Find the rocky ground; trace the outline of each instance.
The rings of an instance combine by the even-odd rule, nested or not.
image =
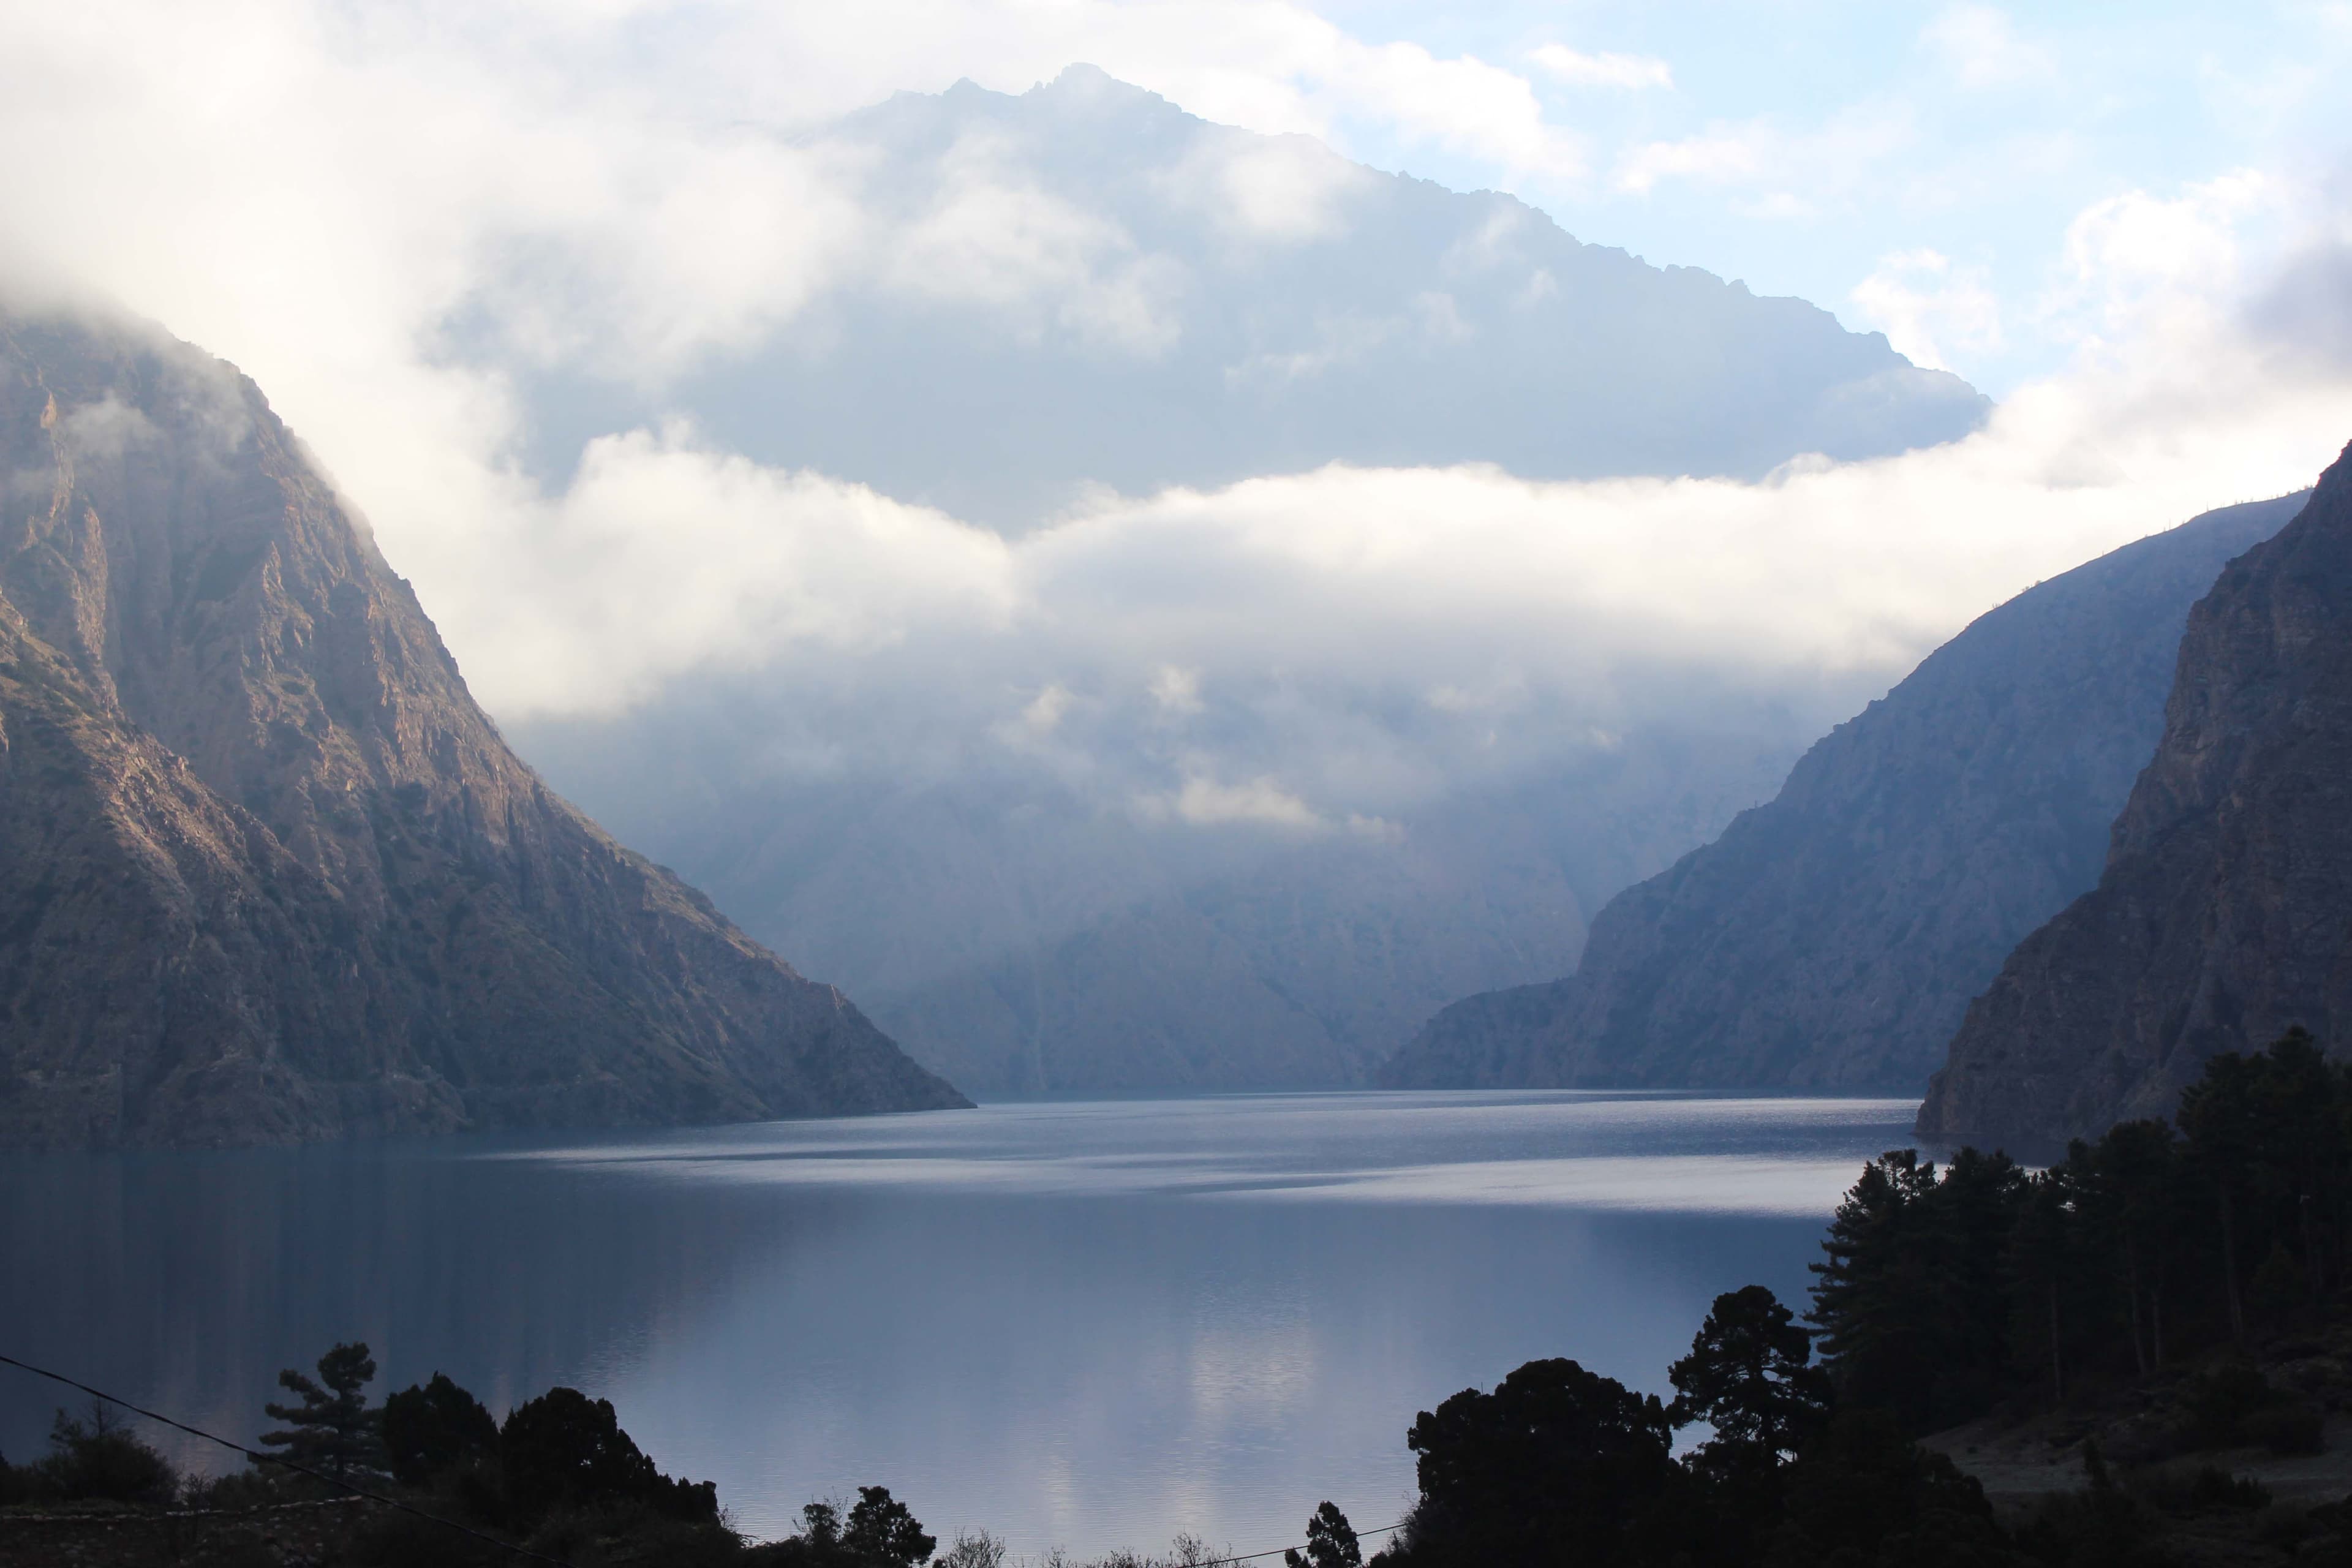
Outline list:
[[[158,1512],[79,1504],[52,1508],[16,1507],[0,1510],[0,1568],[142,1568],[148,1564],[171,1564],[177,1568],[316,1568],[346,1560],[345,1545],[359,1524],[384,1512],[380,1504],[347,1498],[247,1510]]]
[[[2256,1444],[2201,1447],[2194,1435],[2200,1385],[2222,1364],[2219,1357],[2200,1358],[2121,1388],[2095,1389],[2062,1409],[2021,1418],[1997,1414],[1922,1439],[1979,1481],[2007,1521],[2020,1524],[2051,1499],[2085,1489],[2091,1476],[2086,1444],[2094,1445],[2118,1489],[2137,1504],[2152,1546],[2163,1558],[2185,1563],[2334,1562],[2352,1558],[2352,1326],[2268,1343],[2254,1360],[2270,1388],[2319,1415],[2316,1451],[2283,1453]]]

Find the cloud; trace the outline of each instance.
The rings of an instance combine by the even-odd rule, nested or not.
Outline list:
[[[2003,342],[1999,303],[1981,267],[1955,267],[1948,258],[1929,247],[1884,257],[1877,269],[1852,290],[1850,297],[1865,322],[1885,331],[1895,348],[1924,369],[1954,369],[1946,345],[1966,352],[1997,352]]]
[[[2080,342],[2126,342],[2192,327],[2210,314],[2216,300],[2243,296],[2247,229],[2287,211],[2325,212],[2328,204],[2258,170],[2239,170],[2192,184],[2169,198],[2135,188],[2086,206],[2068,226],[2063,240],[2059,280],[2042,303],[2042,313]]]
[[[1199,671],[1163,664],[1152,673],[1147,689],[1162,712],[1175,718],[1195,714],[1203,710]]]
[[[1181,331],[1171,306],[1185,286],[1181,268],[1167,258],[1145,255],[1119,224],[1056,197],[1034,182],[1021,151],[996,135],[966,135],[925,170],[932,191],[913,220],[895,227],[878,258],[889,290],[918,300],[968,302],[992,308],[997,318],[1028,337],[1054,329],[1091,344],[1149,357],[1172,346]]]
[[[1974,90],[2012,86],[2027,81],[2054,79],[2056,65],[2046,50],[2021,40],[2008,15],[1997,7],[1978,3],[1948,5],[1922,30],[1921,44],[1939,57],[1961,86]]]
[[[1621,192],[1642,196],[1670,181],[1760,190],[1762,197],[1747,209],[1748,216],[1770,217],[1801,216],[1811,213],[1823,198],[1843,198],[1861,186],[1872,171],[1898,155],[1915,141],[1912,111],[1906,103],[1871,100],[1842,110],[1816,129],[1796,132],[1771,117],[1710,126],[1696,135],[1631,145],[1620,154],[1611,183]]]
[[[787,321],[821,334],[847,279],[883,291],[909,331],[930,331],[946,303],[979,301],[988,331],[1049,335],[1106,356],[1167,353],[1188,277],[1152,250],[1144,210],[1079,209],[1032,177],[1016,133],[888,147],[874,116],[839,128],[815,118],[970,69],[1016,88],[1082,57],[1259,129],[1316,131],[1357,115],[1504,162],[1567,170],[1584,156],[1517,75],[1475,58],[1364,42],[1294,6],[973,6],[950,14],[709,5],[689,27],[635,28],[608,12],[344,11],[287,0],[240,0],[227,12],[97,1],[26,12],[0,62],[0,125],[27,154],[0,174],[0,270],[109,292],[246,366],[358,501],[501,718],[614,714],[730,682],[793,696],[758,744],[777,768],[877,775],[1038,767],[1110,808],[1160,798],[1170,826],[1402,821],[1417,802],[1575,767],[1649,726],[1801,707],[1790,731],[1874,688],[2000,597],[2198,509],[2302,484],[2352,431],[2343,365],[2283,347],[2281,321],[2315,320],[2327,251],[2281,275],[2263,226],[2321,196],[2256,174],[2094,202],[2073,225],[2045,318],[2079,344],[2074,366],[2020,390],[1974,438],[1869,463],[1795,462],[1766,479],[1536,483],[1488,467],[1319,467],[1197,488],[1089,495],[1016,538],[828,474],[752,461],[707,426],[634,416],[536,468],[518,458],[545,414],[524,383],[639,374],[657,385]],[[1899,109],[1868,105],[1811,134],[1757,121],[1638,147],[1614,173],[1625,191],[1704,180],[1797,210],[1841,197],[1910,132]],[[1353,181],[1313,148],[1287,142],[1198,157],[1171,177],[1229,214],[1234,242],[1278,247],[1343,219]],[[1963,353],[1986,331],[1965,268],[1912,251],[1889,258],[1854,301],[1923,355]],[[1464,331],[1453,295],[1434,291],[1409,314],[1324,321],[1293,375],[1342,367],[1369,342]],[[1444,260],[1467,273],[1509,254],[1513,222]],[[929,180],[891,184],[877,170],[901,153]]]
[[[2114,253],[2136,313],[2114,314],[2104,293],[2084,306],[2105,328],[2070,373],[2025,387],[1968,440],[1870,462],[1795,461],[1762,483],[1685,479],[1533,483],[1487,467],[1373,469],[1336,465],[1212,489],[1097,498],[1060,521],[1012,540],[818,476],[762,469],[674,427],[600,441],[571,487],[533,508],[477,519],[464,563],[419,585],[492,708],[515,716],[612,712],[676,683],[733,671],[793,694],[798,734],[779,754],[880,775],[992,769],[1013,751],[1103,803],[1176,826],[1378,833],[1448,794],[1584,765],[1634,731],[1707,710],[1876,690],[1981,610],[2079,562],[2204,509],[2305,484],[2352,432],[2347,368],[2300,364],[2245,325],[2248,294],[2197,295],[2194,269],[2163,269],[2173,289],[2158,301],[2134,258],[2151,231],[2211,257],[2227,238],[2128,202],[2086,213],[2083,260]],[[2207,227],[2227,229],[2229,191],[2179,197]],[[1905,275],[1949,276],[1915,256]]]
[[[1629,89],[1672,88],[1673,80],[1669,63],[1656,58],[1616,53],[1585,54],[1559,44],[1546,44],[1534,48],[1528,57],[1549,75],[1571,85]]]
[[[1316,140],[1296,134],[1270,138],[1234,133],[1216,127],[1171,169],[1154,178],[1160,192],[1176,208],[1202,213],[1228,236],[1250,242],[1293,244],[1334,235],[1343,226],[1352,197],[1361,195],[1377,177]]]
[[[1772,167],[1779,139],[1767,126],[1753,124],[1668,142],[1652,142],[1633,150],[1620,163],[1614,180],[1619,189],[1633,194],[1646,194],[1664,179],[1680,178],[1716,182],[1748,181]]]
[[[1138,804],[1148,816],[1173,816],[1189,824],[1212,826],[1243,824],[1297,830],[1320,831],[1328,826],[1318,813],[1267,776],[1235,784],[1223,784],[1203,777],[1192,777],[1172,796],[1144,796]]]

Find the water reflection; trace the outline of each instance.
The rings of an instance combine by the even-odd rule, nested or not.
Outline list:
[[[499,1407],[561,1381],[606,1395],[666,1468],[715,1479],[744,1527],[777,1533],[811,1497],[886,1480],[939,1532],[986,1524],[1026,1551],[1156,1545],[1182,1527],[1246,1550],[1283,1542],[1325,1496],[1366,1525],[1389,1522],[1412,1489],[1402,1434],[1416,1410],[1536,1355],[1560,1354],[1654,1387],[1716,1291],[1755,1279],[1797,1296],[1824,1215],[1863,1156],[1905,1142],[1913,1102],[1558,1095],[1294,1095],[992,1107],[954,1114],[664,1132],[189,1155],[11,1157],[0,1161],[0,1332],[15,1352],[239,1434],[252,1434],[274,1373],[342,1337],[366,1337],[396,1384],[445,1369]],[[0,1444],[20,1456],[37,1444],[55,1398],[38,1384],[0,1382]]]

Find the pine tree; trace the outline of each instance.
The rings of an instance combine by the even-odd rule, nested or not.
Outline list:
[[[937,1544],[904,1503],[895,1500],[886,1486],[859,1487],[859,1500],[851,1510],[840,1542],[857,1560],[875,1568],[918,1568],[930,1560]]]
[[[1753,1285],[1717,1296],[1687,1355],[1671,1367],[1668,1375],[1677,1393],[1669,1413],[1676,1426],[1705,1421],[1715,1436],[1696,1452],[1700,1467],[1730,1475],[1768,1472],[1796,1455],[1822,1428],[1832,1400],[1828,1377],[1811,1363],[1811,1338],[1768,1288]]]
[[[1322,1501],[1307,1523],[1306,1550],[1291,1549],[1285,1552],[1285,1568],[1363,1568],[1359,1540],[1347,1518],[1330,1500]]]
[[[2221,1242],[2221,1269],[2232,1338],[2242,1343],[2246,1332],[2242,1294],[2240,1231],[2252,1195],[2259,1129],[2256,1089],[2261,1068],[2253,1058],[2230,1052],[2209,1060],[2202,1078],[2185,1090],[2175,1118],[2188,1143],[2189,1153],[2214,1194]]]
[[[264,1445],[283,1449],[287,1459],[310,1468],[327,1470],[338,1479],[377,1476],[385,1468],[381,1435],[381,1409],[369,1409],[362,1389],[376,1375],[376,1367],[366,1343],[339,1343],[319,1359],[317,1382],[292,1368],[280,1371],[278,1384],[301,1398],[299,1405],[266,1404],[266,1414],[288,1425],[288,1429],[266,1434],[260,1439]]]

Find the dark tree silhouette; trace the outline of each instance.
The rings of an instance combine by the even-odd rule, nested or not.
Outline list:
[[[1811,1336],[1768,1288],[1754,1285],[1717,1296],[1687,1355],[1671,1366],[1668,1377],[1678,1393],[1668,1412],[1676,1427],[1705,1421],[1715,1434],[1693,1457],[1699,1466],[1727,1474],[1751,1474],[1772,1469],[1794,1456],[1816,1436],[1828,1416],[1832,1392],[1826,1373],[1812,1364]]]
[[[803,1507],[803,1525],[797,1539],[818,1553],[833,1553],[839,1550],[841,1539],[841,1522],[839,1510],[831,1502],[811,1501]]]
[[[1765,1560],[1768,1568],[1817,1568],[1823,1563],[1933,1565],[1937,1568],[2005,1568],[2021,1561],[1995,1522],[1979,1483],[1959,1473],[1949,1458],[1912,1444],[1885,1411],[1843,1411],[1832,1421],[1822,1439],[1790,1469],[1781,1519]]]
[[[1421,1496],[1404,1559],[1417,1564],[1539,1565],[1571,1563],[1586,1568],[1644,1562],[1673,1522],[1668,1504],[1685,1479],[1671,1456],[1671,1428],[1663,1405],[1565,1359],[1530,1362],[1511,1373],[1490,1394],[1467,1389],[1416,1419],[1407,1437],[1418,1458]]]
[[[2240,1285],[2238,1222],[2252,1195],[2259,1137],[2256,1082],[2261,1068],[2252,1058],[2231,1052],[2210,1060],[2200,1080],[2185,1090],[2176,1117],[2191,1158],[2209,1184],[2218,1208],[2221,1274],[2232,1338],[2244,1341],[2245,1321]]]
[[[1307,1522],[1306,1548],[1286,1550],[1284,1555],[1286,1568],[1363,1568],[1360,1542],[1348,1519],[1333,1503],[1328,1500],[1321,1502]]]
[[[631,1504],[670,1518],[693,1521],[717,1518],[715,1484],[674,1480],[663,1475],[621,1428],[610,1401],[593,1400],[569,1387],[557,1387],[511,1411],[500,1431],[499,1447],[508,1503],[520,1522],[535,1520],[560,1507]]]
[[[279,1372],[278,1384],[300,1397],[298,1405],[266,1404],[265,1413],[287,1425],[286,1429],[262,1435],[262,1445],[282,1449],[289,1459],[310,1468],[326,1470],[341,1479],[379,1474],[385,1468],[380,1433],[381,1411],[368,1407],[363,1389],[374,1378],[377,1368],[365,1342],[338,1343],[318,1360],[316,1381],[291,1368]]]
[[[394,1476],[404,1483],[415,1486],[427,1485],[440,1476],[491,1458],[499,1447],[499,1426],[478,1399],[438,1371],[425,1385],[415,1385],[387,1397],[381,1415],[383,1443]]]
[[[2159,1121],[2138,1121],[2115,1126],[2089,1152],[2089,1172],[2084,1191],[2099,1246],[2112,1258],[2126,1298],[2126,1319],[2136,1371],[2143,1374],[2165,1363],[2166,1286],[2180,1246],[2177,1234],[2184,1226],[2187,1196],[2178,1146],[2170,1125]]]
[[[886,1486],[859,1487],[859,1500],[851,1510],[840,1538],[843,1547],[865,1568],[916,1568],[929,1562],[938,1542],[925,1531],[905,1504],[894,1500]]]
[[[2053,1403],[2064,1400],[2067,1306],[2083,1255],[2084,1240],[2073,1162],[2027,1177],[2011,1233],[2010,1268],[2015,1295],[2014,1340],[2047,1373],[2049,1394]]]
[[[65,1501],[101,1500],[137,1505],[165,1506],[177,1497],[181,1478],[168,1459],[121,1423],[103,1401],[92,1401],[88,1421],[76,1420],[60,1408],[55,1413],[48,1456],[29,1468],[26,1489]]]

